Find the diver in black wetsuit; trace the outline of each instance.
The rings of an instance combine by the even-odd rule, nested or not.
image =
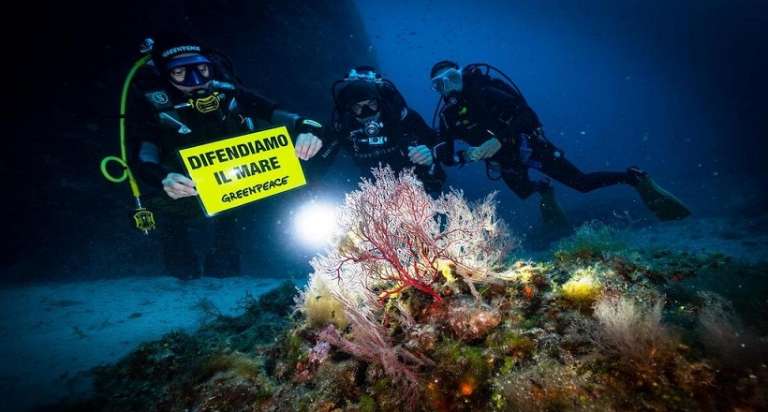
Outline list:
[[[364,174],[370,173],[371,168],[380,164],[388,164],[395,172],[407,167],[414,167],[414,172],[424,185],[426,191],[434,196],[440,193],[445,179],[445,173],[437,162],[434,162],[431,149],[437,142],[437,133],[430,128],[419,114],[409,108],[402,96],[391,82],[382,78],[371,67],[363,66],[351,70],[345,78],[335,83],[333,89],[334,108],[330,127],[324,139],[325,150],[318,156],[329,161],[343,148],[351,154],[356,164]]]
[[[481,160],[485,160],[489,178],[501,178],[522,200],[537,192],[541,197],[540,207],[545,224],[562,227],[567,221],[554,196],[553,188],[549,180],[532,181],[527,172],[532,168],[580,192],[587,192],[611,185],[626,184],[636,188],[647,206],[662,220],[681,219],[690,214],[687,208],[677,199],[654,183],[647,173],[635,167],[630,167],[625,171],[584,173],[566,159],[564,153],[545,137],[538,116],[530,107],[517,87],[502,73],[487,64],[475,64],[460,68],[455,62],[441,61],[434,65],[431,71],[432,86],[441,96],[441,105],[435,113],[439,117],[441,142],[433,149],[436,158],[449,166]],[[466,151],[455,151],[453,139],[460,139],[472,146]],[[506,81],[490,75],[491,70],[498,71]]]
[[[201,47],[199,43],[181,33],[166,33],[157,37],[151,52],[152,60],[141,68],[134,81],[127,121],[131,136],[136,137],[135,152],[131,160],[132,168],[144,184],[158,189],[155,197],[149,199],[151,207],[158,211],[159,231],[165,268],[170,275],[182,278],[200,277],[201,269],[187,233],[191,220],[202,218],[194,184],[184,173],[177,150],[278,125],[285,125],[294,137],[297,156],[305,161],[312,157],[322,148],[322,142],[316,135],[321,128],[320,124],[291,113],[279,110],[274,102],[247,90],[241,85],[228,60],[223,56]],[[213,218],[215,232],[213,246],[203,261],[202,274],[212,276],[231,276],[240,274],[240,253],[236,240],[237,210]]]

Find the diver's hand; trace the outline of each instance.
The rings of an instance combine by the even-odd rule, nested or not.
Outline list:
[[[308,160],[315,156],[320,150],[323,144],[321,139],[311,133],[302,133],[298,135],[295,147],[296,155],[303,160]]]
[[[198,194],[195,188],[194,182],[186,176],[176,173],[169,173],[162,182],[164,191],[173,199],[177,199],[194,196]]]
[[[433,162],[433,158],[432,151],[425,145],[421,145],[417,146],[408,146],[408,156],[411,162],[418,165],[431,166]]]
[[[469,160],[474,161],[490,158],[494,155],[499,151],[501,147],[501,143],[498,139],[494,137],[486,141],[478,147],[472,147],[467,150],[467,156]]]

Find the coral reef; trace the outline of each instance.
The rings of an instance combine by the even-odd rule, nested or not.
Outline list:
[[[390,169],[376,169],[374,181],[364,181],[358,191],[349,194],[341,212],[344,234],[329,251],[315,258],[307,286],[296,297],[290,285],[266,298],[246,300],[242,318],[218,317],[193,335],[173,334],[143,346],[118,364],[97,370],[97,404],[91,410],[296,411],[384,411],[403,410],[446,411],[668,411],[768,410],[765,329],[747,330],[739,319],[745,315],[721,295],[694,287],[696,280],[713,272],[725,277],[746,267],[718,254],[705,255],[649,249],[630,249],[621,240],[621,231],[593,222],[580,229],[554,252],[551,260],[504,262],[516,242],[496,217],[492,196],[476,204],[467,203],[458,191],[431,200],[410,171],[395,175]],[[748,266],[751,274],[761,271],[760,266]]]
[[[598,277],[598,269],[593,267],[575,269],[572,276],[568,281],[561,285],[561,294],[564,299],[580,307],[591,307],[602,292],[602,285]]]

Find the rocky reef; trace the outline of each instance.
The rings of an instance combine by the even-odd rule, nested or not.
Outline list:
[[[755,411],[768,409],[768,368],[764,296],[766,265],[740,263],[724,255],[675,252],[656,245],[628,247],[620,231],[596,222],[585,225],[559,244],[549,259],[534,261],[515,258],[517,242],[496,216],[493,196],[471,204],[458,191],[430,199],[412,173],[378,169],[374,181],[363,181],[358,190],[349,194],[340,214],[341,230],[335,245],[312,261],[314,270],[303,290],[287,285],[260,298],[244,300],[242,317],[217,317],[195,334],[172,333],[158,341],[145,344],[117,364],[95,370],[96,395],[87,403],[70,406],[107,411],[569,411],[573,410],[688,411]],[[702,287],[700,280],[716,277],[752,290],[732,303],[727,297]]]

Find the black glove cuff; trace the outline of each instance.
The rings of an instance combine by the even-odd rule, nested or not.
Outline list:
[[[297,135],[303,133],[312,133],[320,138],[323,130],[323,125],[318,122],[311,119],[302,117],[296,120],[295,128]]]
[[[171,171],[169,169],[158,163],[150,162],[140,162],[136,168],[136,175],[145,183],[153,187],[160,188],[163,186],[162,182]]]

